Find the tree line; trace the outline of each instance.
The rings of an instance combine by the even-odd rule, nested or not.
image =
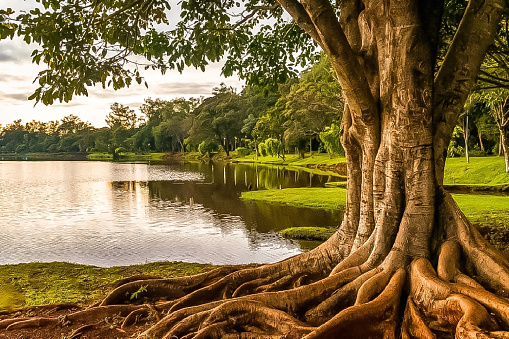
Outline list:
[[[140,107],[140,114],[122,104],[114,103],[106,119],[107,127],[96,128],[72,114],[59,121],[40,122],[34,120],[23,125],[19,119],[4,127],[0,134],[0,151],[4,153],[107,152],[115,155],[121,152],[174,152],[197,151],[204,153],[222,150],[228,155],[233,149],[244,155],[256,150],[258,154],[284,157],[285,153],[295,152],[303,156],[305,151],[319,151],[334,154],[342,154],[340,122],[343,110],[341,89],[326,57],[322,57],[317,63],[303,72],[299,78],[290,78],[275,91],[248,85],[238,94],[235,89],[222,84],[213,89],[212,96],[207,98],[146,99]],[[448,157],[463,156],[505,155],[509,154],[509,90],[499,86],[495,88],[479,86],[471,94],[464,107],[448,149]],[[495,68],[498,73],[501,67]]]
[[[300,78],[291,78],[274,90],[247,85],[239,94],[234,88],[222,84],[213,89],[211,98],[179,98],[168,100],[147,98],[140,108],[140,115],[127,106],[117,103],[112,104],[106,120],[107,127],[96,128],[72,114],[59,121],[40,122],[34,121],[24,124],[17,120],[3,128],[0,135],[0,149],[1,153],[64,152],[106,152],[114,154],[121,152],[174,152],[199,151],[203,154],[223,150],[228,156],[233,149],[246,154],[256,149],[261,154],[281,155],[291,151],[302,153],[307,149],[341,153],[339,138],[339,128],[343,106],[341,90],[327,60],[325,57],[301,74]]]

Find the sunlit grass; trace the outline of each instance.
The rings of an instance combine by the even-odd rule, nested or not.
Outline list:
[[[444,183],[447,185],[484,185],[488,186],[497,185],[505,185],[509,184],[509,173],[505,173],[505,165],[503,157],[494,156],[492,157],[471,157],[469,163],[467,163],[465,158],[447,158],[445,169]]]
[[[336,230],[335,228],[317,227],[291,227],[281,231],[281,235],[286,238],[294,239],[309,240],[317,240],[324,241],[328,239],[329,237],[333,235]]]
[[[509,228],[509,196],[484,195],[480,194],[454,194],[453,197],[462,211],[472,224],[477,224],[481,226]]]
[[[284,188],[286,189],[266,190],[243,192],[241,198],[247,200],[263,201],[270,203],[276,203],[299,207],[307,207],[321,209],[333,210],[345,205],[346,201],[346,190],[342,188]]]
[[[270,203],[277,203],[300,207],[305,207],[323,209],[336,209],[345,205],[346,201],[346,190],[342,188],[289,188],[278,190],[265,190],[246,192],[242,194],[242,199],[263,201]],[[453,197],[470,221],[481,226],[496,227],[504,227],[509,228],[509,196],[469,194],[454,194]]]
[[[343,163],[346,161],[344,157],[337,156],[330,158],[328,154],[322,153],[314,153],[311,157],[309,153],[306,153],[304,158],[300,158],[299,155],[291,154],[285,154],[285,161],[281,157],[267,156],[264,157],[260,156],[256,157],[254,154],[244,157],[235,158],[235,161],[242,162],[262,163],[279,164],[286,164],[296,166],[300,166],[315,165],[319,164],[324,165],[333,165],[339,163]]]
[[[177,262],[160,262],[141,265],[123,266],[104,268],[59,262],[51,263],[27,263],[15,265],[0,265],[0,310],[8,310],[37,305],[77,302],[93,303],[102,299],[112,288],[112,284],[118,280],[137,275],[147,275],[167,278],[198,274],[213,269],[214,265]]]

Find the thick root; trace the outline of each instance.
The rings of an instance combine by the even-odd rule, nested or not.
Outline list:
[[[478,234],[459,213],[446,195],[441,205],[452,217],[441,220],[442,229],[441,242],[434,244],[436,255],[428,259],[425,250],[406,249],[403,245],[413,241],[411,232],[399,232],[392,237],[378,237],[381,229],[375,229],[371,237],[342,261],[340,231],[330,240],[315,250],[278,263],[262,266],[230,266],[196,276],[174,279],[165,279],[141,277],[125,280],[97,306],[77,311],[64,307],[58,311],[40,311],[37,317],[10,318],[7,314],[0,315],[0,339],[5,332],[8,338],[34,333],[46,338],[75,337],[84,334],[92,337],[185,338],[402,338],[509,338],[509,300],[502,296],[509,281],[509,264],[492,253],[492,249],[478,238]],[[402,216],[402,224],[411,222],[415,217],[405,212]],[[490,275],[494,282],[486,283]],[[390,240],[393,244],[392,248],[386,244]]]

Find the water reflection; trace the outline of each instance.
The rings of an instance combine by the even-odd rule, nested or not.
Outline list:
[[[154,165],[87,162],[0,162],[0,264],[5,264],[34,261],[65,261],[104,266],[121,265],[160,260],[176,260],[222,264],[231,263],[274,262],[303,251],[299,244],[281,238],[276,232],[283,228],[298,225],[338,225],[340,213],[333,213],[239,201],[240,192],[248,189],[322,185],[331,178],[312,176],[282,168],[240,165],[186,164]]]

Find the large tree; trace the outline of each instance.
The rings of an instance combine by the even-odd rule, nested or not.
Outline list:
[[[180,20],[165,34],[150,27],[151,23],[165,24],[169,3],[163,0],[101,1],[41,0],[47,9],[33,11],[21,17],[19,22],[6,20],[9,13],[3,12],[1,37],[17,32],[27,40],[42,43],[42,49],[33,55],[35,61],[44,61],[50,66],[38,77],[41,85],[33,97],[49,104],[55,99],[69,100],[73,93],[86,93],[85,84],[110,82],[116,88],[129,84],[131,78],[142,81],[137,68],[123,67],[129,52],[145,55],[157,68],[201,67],[226,55],[225,75],[235,71],[257,84],[286,80],[296,66],[312,56],[316,45],[329,57],[343,91],[345,103],[342,140],[348,163],[347,207],[343,221],[337,232],[318,248],[278,263],[249,268],[224,267],[214,272],[182,279],[127,281],[108,295],[99,306],[58,317],[1,320],[0,329],[46,333],[51,326],[64,325],[60,331],[92,331],[104,335],[110,329],[100,324],[105,319],[123,319],[122,331],[112,330],[110,337],[145,331],[140,337],[193,338],[290,338],[383,337],[426,338],[442,337],[470,338],[509,338],[509,261],[490,247],[463,215],[443,186],[445,157],[451,134],[485,55],[496,34],[506,0],[343,0],[264,0],[180,1]],[[141,318],[150,321],[148,327],[138,327]],[[146,304],[131,304],[144,295]],[[453,26],[454,37],[447,35]]]

